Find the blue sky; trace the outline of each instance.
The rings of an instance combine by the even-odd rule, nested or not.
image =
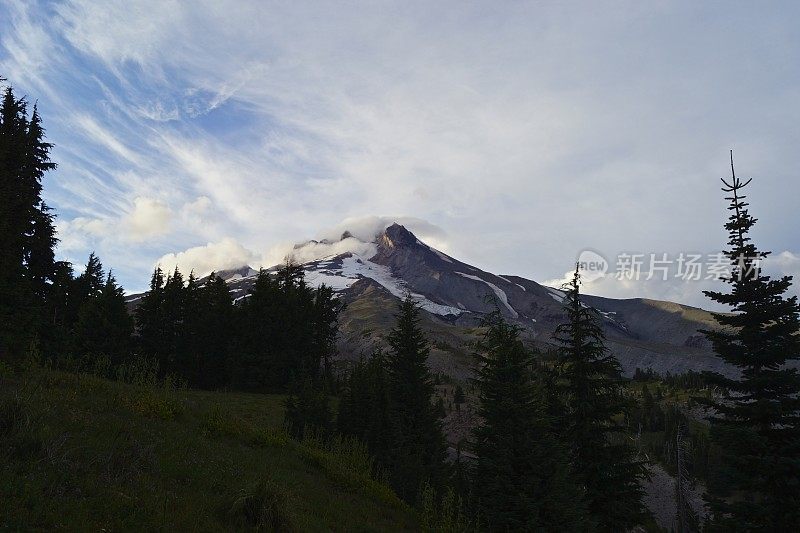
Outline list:
[[[323,234],[329,228],[367,216],[415,217],[414,229],[452,255],[490,271],[550,281],[562,277],[582,249],[591,248],[610,258],[621,252],[714,252],[724,245],[725,204],[717,180],[728,173],[728,149],[734,148],[740,174],[755,177],[750,191],[758,244],[779,254],[770,266],[773,272],[800,273],[800,234],[797,230],[800,156],[800,8],[797,3],[697,2],[373,2],[317,3],[125,1],[4,1],[0,14],[0,71],[20,93],[38,101],[59,168],[46,178],[46,199],[59,213],[60,256],[80,265],[94,249],[130,291],[144,288],[155,263],[174,264],[176,256],[199,271],[247,262],[255,266],[279,260],[292,243]],[[702,304],[701,284],[675,281],[622,283],[607,279],[590,286],[593,292],[621,297],[644,296]]]

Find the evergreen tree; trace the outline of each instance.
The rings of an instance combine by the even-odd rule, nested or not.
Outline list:
[[[99,258],[92,252],[89,257],[83,273],[78,276],[75,281],[77,304],[79,308],[85,302],[100,295],[106,282],[106,278],[102,264]]]
[[[68,296],[67,317],[70,323],[70,342],[65,347],[68,354],[83,358],[87,356],[91,358],[101,355],[109,355],[97,351],[102,344],[102,338],[104,334],[98,327],[99,322],[102,318],[98,316],[101,311],[97,303],[105,285],[106,277],[101,261],[95,253],[91,252],[82,273],[75,278]]]
[[[319,376],[320,352],[316,347],[315,339],[314,291],[306,284],[302,267],[287,258],[285,264],[277,271],[276,276],[279,292],[279,314],[275,318],[279,327],[272,341],[277,349],[273,356],[281,382],[281,386],[303,383],[307,379],[318,381]]]
[[[202,376],[199,385],[207,387],[218,387],[228,382],[227,357],[233,326],[232,322],[233,314],[233,302],[225,281],[212,273],[209,279],[200,290],[200,303],[199,322],[201,326],[201,331],[198,337],[203,340],[203,347],[200,372]]]
[[[55,169],[56,165],[48,159],[52,145],[44,141],[44,134],[38,109],[35,105],[28,126],[26,140],[26,152],[25,179],[30,195],[28,202],[32,201],[33,205],[29,210],[29,222],[25,237],[24,260],[33,293],[36,299],[36,304],[40,310],[47,295],[48,283],[53,279],[55,263],[54,250],[57,242],[51,210],[41,198],[42,186],[41,181],[45,173],[49,170]],[[41,315],[37,314],[37,320],[42,319]]]
[[[59,261],[55,263],[53,280],[48,292],[46,318],[44,323],[42,343],[46,354],[53,356],[57,355],[62,357],[74,354],[73,335],[74,326],[77,319],[77,308],[75,304],[75,282],[73,270],[71,263],[64,261]]]
[[[41,198],[42,178],[46,172],[55,168],[55,164],[49,159],[51,145],[44,141],[44,132],[38,112],[35,106],[31,118],[27,119],[27,105],[24,99],[15,98],[12,88],[7,87],[0,105],[0,217],[0,358],[8,352],[18,357],[34,339],[38,339],[45,332],[47,310],[45,301],[48,285],[55,273],[53,250],[56,242],[52,214]]]
[[[460,385],[456,385],[453,395],[453,402],[456,406],[456,410],[459,411],[461,406],[465,401],[465,397],[463,389]]]
[[[301,383],[310,378],[318,389],[324,389],[320,365],[330,357],[335,347],[337,317],[342,307],[332,290],[324,286],[314,289],[305,284],[303,268],[288,261],[273,276],[263,269],[259,274],[253,288],[238,310],[237,331],[233,352],[237,356],[233,362],[235,383],[242,388],[273,390],[284,390],[291,385]]]
[[[336,342],[338,334],[338,316],[344,308],[344,304],[334,293],[333,288],[323,284],[314,291],[313,315],[314,319],[314,345],[315,349],[314,360],[310,364],[317,369],[321,366],[326,387],[332,385],[332,374],[331,361],[336,353]]]
[[[533,373],[533,354],[524,347],[519,337],[519,328],[505,322],[499,312],[494,312],[486,320],[487,331],[479,344],[478,365],[476,384],[480,401],[479,413],[484,423],[474,430],[476,461],[474,472],[473,494],[476,498],[481,522],[494,531],[577,531],[586,528],[585,511],[578,486],[574,484],[569,468],[567,451],[554,434],[547,414],[546,395]]]
[[[236,358],[232,361],[234,385],[238,388],[254,390],[259,389],[281,390],[286,384],[285,375],[279,375],[276,352],[279,348],[273,340],[282,334],[280,316],[281,308],[280,287],[275,277],[270,275],[266,270],[261,269],[249,294],[242,302],[236,312],[238,319],[234,345],[232,352]]]
[[[185,379],[191,386],[196,386],[201,376],[200,361],[205,348],[200,343],[201,326],[199,318],[202,306],[200,299],[200,285],[192,270],[183,289],[183,322],[180,328],[177,342],[175,362],[176,372]]]
[[[112,278],[106,279],[99,261],[92,253],[85,272],[75,280],[69,263],[55,261],[54,250],[56,242],[53,213],[42,199],[42,179],[46,172],[57,167],[50,159],[51,144],[44,140],[45,134],[38,110],[35,105],[29,119],[25,100],[16,98],[10,86],[5,90],[0,107],[0,227],[0,358],[9,353],[18,355],[35,342],[47,356],[75,354],[88,348],[85,343],[90,336],[98,340],[104,333],[100,325],[89,326],[96,319],[113,328],[114,323],[125,332],[127,316],[118,313],[121,300],[121,291]],[[88,318],[94,314],[87,307],[88,303],[104,297],[104,311],[112,314]],[[117,341],[117,333],[111,331],[104,340],[106,344]]]
[[[442,426],[432,402],[434,388],[427,362],[429,351],[428,341],[420,327],[419,307],[409,294],[400,304],[396,325],[389,335],[388,375],[391,402],[390,411],[392,445],[387,461],[391,484],[399,496],[407,501],[416,501],[424,482],[428,482],[437,492],[443,485],[449,472],[445,464],[446,444],[442,431]]]
[[[759,251],[748,235],[756,220],[749,214],[742,190],[750,181],[743,183],[735,174],[731,155],[732,181],[723,182],[731,214],[725,227],[729,234],[729,249],[725,252],[732,270],[723,280],[731,287],[729,292],[705,291],[709,298],[731,308],[732,314],[714,314],[722,329],[704,332],[721,358],[741,371],[740,378],[729,378],[716,373],[706,373],[707,381],[724,392],[722,398],[709,400],[698,398],[717,413],[711,419],[711,440],[721,452],[720,467],[709,487],[709,501],[713,515],[712,529],[722,531],[794,531],[800,521],[800,377],[796,368],[787,368],[786,363],[800,358],[799,306],[797,296],[786,296],[792,279],[789,275],[775,280],[759,271],[759,263],[770,253]]]
[[[178,361],[181,348],[185,315],[186,293],[183,276],[177,266],[172,274],[168,275],[164,285],[162,310],[163,330],[164,337],[162,343],[160,355],[161,366],[166,373],[172,373],[181,374],[181,369]]]
[[[387,363],[384,354],[378,349],[368,359],[359,361],[355,364],[347,378],[340,398],[337,425],[339,431],[344,434],[354,436],[366,443],[370,452],[381,466],[385,466],[387,455],[392,445],[390,430],[390,404]]]
[[[40,310],[49,296],[49,289],[55,275],[56,264],[54,257],[54,250],[58,240],[55,236],[54,216],[50,213],[51,209],[43,202],[33,213],[30,239],[25,261],[32,291]],[[37,314],[37,319],[44,318]]]
[[[579,291],[580,276],[577,267],[572,280],[565,288],[564,306],[568,320],[557,328],[554,337],[558,344],[565,400],[565,410],[561,424],[565,437],[571,446],[573,467],[576,475],[583,485],[584,497],[590,517],[600,531],[622,531],[641,523],[647,514],[642,502],[643,490],[640,483],[646,472],[643,463],[635,459],[635,451],[621,434],[622,428],[614,419],[620,414],[626,415],[629,407],[624,397],[620,365],[604,345],[604,336],[597,311],[581,302]]]
[[[183,368],[182,374],[194,385],[202,388],[213,389],[227,384],[229,380],[227,361],[228,350],[231,339],[233,305],[226,283],[213,272],[202,285],[191,274],[187,283],[185,304],[186,314],[183,334],[181,367]]]
[[[139,350],[143,356],[161,359],[166,338],[164,324],[164,274],[160,267],[156,267],[151,278],[149,291],[143,295],[135,311],[135,318],[137,328]]]
[[[129,355],[133,326],[133,322],[127,310],[123,289],[117,283],[113,275],[109,272],[99,293],[88,300],[83,304],[79,312],[76,328],[76,336],[80,344],[81,354],[92,357],[103,356],[109,357],[112,363],[118,364]]]

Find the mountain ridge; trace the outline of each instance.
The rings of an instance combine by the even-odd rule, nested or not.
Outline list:
[[[555,327],[564,320],[561,291],[519,276],[493,274],[458,260],[426,244],[397,222],[388,225],[369,242],[361,241],[345,230],[339,240],[353,239],[356,250],[328,255],[302,263],[309,285],[325,284],[332,287],[348,305],[341,317],[339,348],[343,360],[357,359],[378,347],[391,327],[397,299],[410,293],[423,310],[425,326],[430,331],[433,347],[431,364],[435,370],[462,375],[468,375],[471,361],[467,346],[482,317],[497,308],[507,320],[520,326],[527,341],[547,347]],[[716,326],[711,312],[677,303],[640,298],[616,299],[585,294],[584,301],[600,313],[610,350],[619,360],[626,374],[631,375],[636,368],[652,369],[660,373],[711,370],[731,375],[736,372],[714,355],[709,344],[697,330]],[[246,298],[257,275],[257,270],[246,265],[218,273],[227,283],[235,302]],[[330,240],[309,240],[294,247],[291,255],[300,255],[308,246],[323,247],[337,244]],[[133,303],[142,295],[129,295],[128,300]]]

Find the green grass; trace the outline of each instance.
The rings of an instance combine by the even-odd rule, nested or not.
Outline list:
[[[289,439],[283,429],[283,396],[208,392],[151,385],[135,386],[94,377],[35,368],[19,375],[8,371],[0,375],[0,530],[187,530],[374,531],[419,529],[417,514],[396,498],[389,488],[369,476],[370,460],[363,447],[352,441],[306,438],[302,443]]]

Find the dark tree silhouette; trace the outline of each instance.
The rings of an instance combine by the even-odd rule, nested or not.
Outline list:
[[[428,483],[437,490],[441,488],[449,474],[445,463],[446,447],[441,424],[433,404],[434,388],[431,374],[427,366],[429,351],[428,342],[420,326],[420,310],[417,303],[408,295],[400,304],[395,326],[389,336],[388,370],[390,397],[390,418],[392,442],[387,462],[391,483],[400,497],[411,502],[416,501],[424,483]]]
[[[328,287],[311,288],[305,283],[303,268],[288,261],[274,274],[261,270],[250,293],[241,303],[236,312],[236,331],[232,349],[235,358],[232,362],[234,384],[245,389],[284,391],[293,386],[299,386],[309,378],[317,389],[323,389],[325,380],[321,367],[335,349],[336,328],[341,302]]]
[[[646,473],[643,463],[635,459],[635,451],[622,434],[622,428],[615,418],[628,412],[629,406],[623,395],[621,369],[618,362],[605,346],[605,339],[597,311],[583,303],[580,298],[580,275],[577,267],[572,280],[565,288],[564,305],[568,320],[557,328],[554,337],[559,345],[558,351],[565,396],[565,410],[561,424],[566,439],[571,444],[574,469],[584,488],[584,496],[590,516],[599,531],[622,531],[641,523],[648,513],[642,502],[644,494],[640,482]]]
[[[99,292],[83,303],[78,315],[75,333],[79,348],[79,353],[94,358],[101,356],[108,357],[114,365],[122,362],[128,355],[131,348],[131,336],[133,329],[133,321],[127,310],[123,290],[117,283],[113,275],[109,272]]]
[[[161,360],[163,352],[163,347],[166,339],[165,328],[164,303],[164,274],[160,267],[156,267],[151,278],[149,290],[141,299],[135,311],[135,315],[138,335],[138,348],[142,355]]]
[[[728,249],[725,253],[730,262],[731,272],[724,280],[730,292],[704,291],[709,298],[731,308],[731,314],[714,314],[722,329],[704,332],[721,358],[742,372],[738,380],[715,373],[706,373],[707,381],[723,391],[723,397],[709,401],[700,398],[717,413],[711,420],[711,440],[721,451],[721,464],[709,488],[709,500],[713,514],[712,529],[722,531],[793,531],[800,521],[800,378],[797,369],[785,367],[787,362],[800,358],[800,342],[798,314],[800,310],[796,296],[785,296],[793,281],[789,275],[774,280],[760,271],[758,263],[770,253],[759,251],[748,235],[756,220],[749,214],[742,189],[749,184],[736,177],[731,153],[731,181],[723,181],[731,214],[725,227],[729,234]]]
[[[35,106],[29,120],[27,114],[27,104],[24,98],[16,98],[11,87],[7,87],[0,104],[0,208],[0,358],[8,354],[19,358],[33,342],[37,342],[47,330],[49,311],[46,304],[49,286],[55,274],[54,247],[56,243],[52,214],[41,198],[42,186],[41,181],[45,173],[57,166],[49,158],[51,144],[45,141],[39,113]]]
[[[388,374],[386,356],[380,351],[376,351],[368,359],[359,361],[354,365],[345,381],[339,404],[337,427],[341,433],[354,436],[366,443],[370,451],[381,465],[385,465],[385,460],[391,446],[390,417],[389,410],[390,404]]]
[[[484,423],[474,430],[476,461],[474,472],[473,493],[477,501],[481,523],[493,531],[578,531],[586,528],[585,511],[580,488],[575,483],[568,462],[568,451],[553,432],[552,423],[547,413],[547,396],[542,383],[534,378],[534,354],[521,343],[518,328],[505,322],[498,311],[488,316],[485,324],[488,328],[479,344],[477,377],[475,381],[480,400],[480,415]]]

